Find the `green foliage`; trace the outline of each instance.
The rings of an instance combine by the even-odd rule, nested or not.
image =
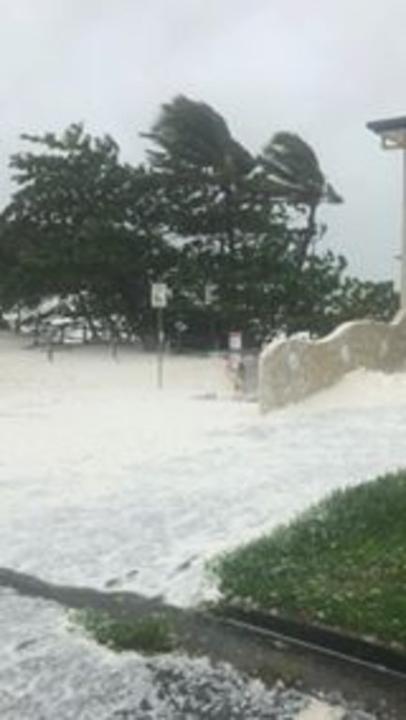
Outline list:
[[[149,136],[156,148],[149,152],[152,170],[159,178],[162,188],[162,206],[169,229],[184,240],[179,261],[179,272],[175,275],[174,310],[186,325],[195,325],[197,314],[206,329],[210,326],[222,343],[228,330],[238,328],[244,332],[246,345],[273,334],[283,326],[291,330],[301,329],[307,311],[306,327],[314,323],[313,310],[326,304],[326,297],[336,286],[342,271],[339,262],[332,262],[330,255],[319,262],[309,256],[309,248],[323,232],[316,222],[317,206],[324,200],[332,201],[333,194],[321,171],[314,151],[298,137],[287,133],[279,133],[261,155],[254,158],[235,141],[225,121],[209,106],[180,97],[164,106]],[[197,312],[206,282],[217,286],[216,301],[204,314]],[[302,296],[304,277],[314,283]],[[319,276],[328,267],[326,278],[332,280],[332,289]],[[283,163],[276,157],[279,151],[283,153]]]
[[[175,648],[175,639],[169,621],[163,616],[157,615],[140,619],[118,619],[106,613],[90,609],[84,609],[71,614],[73,621],[83,627],[87,633],[99,643],[117,651],[124,651],[133,650],[147,654],[164,653],[172,652]]]
[[[253,162],[249,152],[233,139],[225,120],[207,104],[193,101],[183,96],[177,96],[172,102],[163,105],[160,116],[152,128],[152,132],[144,135],[158,144],[160,150],[148,152],[154,166],[166,167],[169,158],[175,160],[179,168],[212,168],[223,176],[225,182],[232,179],[238,174],[247,172],[252,166]]]
[[[285,132],[278,132],[264,148],[261,156],[262,162],[267,171],[275,178],[275,192],[283,193],[284,197],[306,205],[317,205],[322,201],[333,203],[339,203],[343,201],[327,182],[320,167],[318,159],[313,149],[296,134]]]
[[[72,125],[61,135],[23,136],[34,146],[34,150],[12,156],[11,163],[18,189],[2,216],[0,226],[0,264],[7,267],[7,279],[2,288],[2,302],[4,307],[17,303],[34,304],[44,297],[77,295],[77,313],[93,319],[102,318],[111,322],[113,314],[122,315],[136,329],[150,323],[149,286],[151,278],[158,277],[173,261],[175,251],[162,240],[154,214],[151,179],[144,169],[120,163],[118,146],[111,137],[93,138],[84,132],[82,125]]]
[[[334,303],[333,312],[336,322],[343,322],[356,319],[366,318],[384,321],[388,321],[392,320],[399,306],[399,295],[394,289],[392,282],[381,282],[361,281],[355,278],[346,278],[342,285]]]
[[[286,616],[313,622],[332,625],[357,634],[372,636],[385,643],[391,643],[406,649],[406,605],[404,599],[404,588],[406,580],[406,532],[404,519],[406,511],[406,471],[381,477],[353,488],[338,491],[288,525],[279,527],[273,533],[219,558],[212,566],[226,603],[231,602],[252,605]]]
[[[326,179],[320,167],[316,154],[312,148],[296,134],[285,132],[278,132],[265,147],[260,157],[261,162],[273,189],[273,193],[295,207],[298,212],[303,214],[304,220],[301,231],[297,233],[299,240],[297,250],[299,264],[303,265],[307,257],[311,244],[322,238],[325,230],[324,226],[318,226],[316,219],[317,207],[323,202],[334,204],[343,203],[342,199]]]
[[[158,280],[169,283],[172,295],[165,317],[167,334],[174,344],[226,345],[228,332],[237,329],[243,332],[245,346],[257,345],[282,329],[291,332],[306,330],[316,335],[331,330],[335,323],[354,315],[390,316],[396,300],[390,289],[369,283],[369,288],[355,280],[344,280],[345,261],[329,252],[316,253],[316,245],[326,230],[316,219],[320,203],[342,201],[326,179],[313,149],[294,133],[278,132],[256,158],[234,138],[224,118],[207,104],[179,96],[164,106],[148,137],[151,142],[147,166],[134,167],[121,161],[119,147],[111,136],[91,137],[80,124],[73,124],[62,134],[24,135],[30,151],[15,154],[10,161],[17,189],[0,218],[0,306],[3,311],[17,305],[34,307],[46,297],[68,298],[74,317],[84,319],[96,336],[99,321],[117,335],[121,331],[146,337],[155,334],[155,316],[150,307],[150,283]],[[205,285],[215,286],[214,302],[205,304]]]

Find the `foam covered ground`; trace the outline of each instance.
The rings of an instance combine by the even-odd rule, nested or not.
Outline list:
[[[224,358],[168,358],[165,367],[165,388],[156,390],[156,366],[154,357],[123,351],[116,363],[105,349],[70,349],[56,354],[54,362],[49,364],[43,351],[21,348],[21,341],[3,333],[0,337],[0,565],[34,574],[46,580],[104,588],[126,588],[152,595],[163,594],[172,602],[185,605],[195,603],[212,592],[205,577],[204,564],[213,554],[257,535],[292,516],[333,489],[406,465],[406,377],[359,371],[345,378],[340,384],[296,406],[260,418],[255,404],[233,400]]]

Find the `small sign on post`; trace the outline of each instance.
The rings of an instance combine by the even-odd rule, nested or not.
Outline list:
[[[242,333],[239,331],[234,331],[229,333],[229,339],[228,337],[229,345],[229,350],[233,352],[240,352],[242,349]]]
[[[160,309],[167,307],[167,301],[168,289],[166,283],[153,283],[151,287],[151,305],[153,308]]]
[[[207,283],[204,287],[204,304],[207,306],[212,305],[215,299],[216,289],[217,289],[215,285],[211,283]]]
[[[158,353],[157,355],[158,361],[157,365],[158,369],[158,387],[160,390],[163,386],[163,366],[164,344],[165,337],[164,333],[163,312],[164,308],[167,306],[168,290],[166,283],[153,283],[151,287],[151,306],[157,310],[157,327],[158,349]]]

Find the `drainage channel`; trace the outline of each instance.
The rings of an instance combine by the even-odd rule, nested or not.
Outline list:
[[[217,611],[218,616],[232,624],[249,628],[254,632],[261,632],[265,636],[288,640],[291,644],[313,649],[321,653],[344,659],[348,662],[357,665],[362,665],[376,672],[399,678],[406,686],[406,655],[400,652],[361,638],[330,629],[324,626],[318,626],[299,622],[276,615],[270,615],[259,611],[247,610],[237,606],[227,606]]]

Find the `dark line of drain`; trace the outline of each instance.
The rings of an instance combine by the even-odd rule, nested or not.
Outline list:
[[[238,607],[225,606],[215,613],[218,617],[240,626],[249,627],[254,631],[266,633],[282,641],[297,643],[305,647],[312,648],[317,651],[333,654],[349,661],[361,662],[380,672],[390,672],[401,676],[406,679],[406,654],[376,644],[366,640],[323,627],[295,621],[287,618],[267,614],[259,611],[242,609]]]

